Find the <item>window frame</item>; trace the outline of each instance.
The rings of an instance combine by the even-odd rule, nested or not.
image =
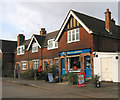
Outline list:
[[[17,55],[21,55],[25,53],[25,45],[24,45],[17,47]]]
[[[58,48],[58,42],[54,41],[54,39],[49,39],[47,42],[48,45],[47,46],[47,50],[55,49]],[[49,43],[52,42],[52,47],[48,46],[51,44]]]
[[[37,52],[38,52],[38,48],[38,46],[36,42],[35,41],[32,45],[32,49],[32,53]],[[35,51],[33,48],[37,48]]]
[[[35,60],[33,60],[33,69],[35,69],[33,70],[38,69],[39,65],[39,59]],[[35,63],[35,68],[34,66]],[[38,66],[37,67],[37,65],[38,65]]]
[[[22,61],[22,69],[23,70],[27,70],[27,63],[27,61]],[[23,67],[24,66],[26,66],[26,67]]]
[[[75,28],[77,29],[74,29],[67,31],[67,40],[68,38],[67,43],[77,42],[80,41],[80,32],[79,28]],[[76,36],[78,35],[78,40]],[[74,40],[73,38],[74,35]],[[77,31],[78,29],[78,33]],[[71,42],[70,40],[71,38]]]

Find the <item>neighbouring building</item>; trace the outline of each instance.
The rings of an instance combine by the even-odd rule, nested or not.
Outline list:
[[[2,68],[2,76],[9,76],[13,75],[14,70],[15,66],[15,53],[14,52],[17,46],[17,41],[4,40],[0,40],[0,60],[1,64],[0,65],[2,65],[1,68],[2,66],[1,70]]]
[[[97,70],[95,73],[94,69],[100,69],[98,68],[102,66],[97,65],[94,61],[95,57],[96,57],[100,56],[95,53],[98,52],[110,52],[114,53],[120,51],[120,35],[118,31],[120,30],[120,26],[119,26],[115,24],[115,20],[111,18],[111,13],[108,8],[105,13],[105,21],[86,15],[72,10],[70,10],[61,27],[60,30],[59,30],[49,33],[44,29],[46,28],[41,28],[40,35],[37,35],[33,34],[30,40],[25,40],[25,36],[23,34],[19,34],[18,36],[17,45],[17,51],[15,57],[15,62],[16,68],[21,70],[22,73],[28,69],[33,68],[35,69],[39,67],[37,66],[42,66],[43,70],[52,65],[58,65],[62,75],[68,72],[68,71],[73,72],[85,72],[86,76],[86,78],[90,78],[95,74],[97,74]]]

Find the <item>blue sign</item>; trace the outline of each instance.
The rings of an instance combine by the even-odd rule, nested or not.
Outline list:
[[[89,49],[85,49],[81,50],[77,50],[71,51],[62,52],[61,51],[60,56],[65,55],[71,55],[84,53],[87,53],[91,50]]]

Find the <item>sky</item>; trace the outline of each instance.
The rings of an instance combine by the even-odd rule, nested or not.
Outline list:
[[[100,19],[105,20],[105,17],[104,12],[105,12],[107,8],[109,8],[112,14],[112,18],[114,18],[116,22],[117,25],[118,23],[118,0],[109,0],[109,2],[106,0],[96,1],[98,0],[91,0],[91,2],[89,2],[86,0],[82,1],[84,0],[70,0],[72,1],[64,0],[57,0],[60,2],[57,2],[54,0],[49,1],[49,2],[46,0],[42,1],[38,0],[25,1],[21,0],[0,0],[0,39],[17,41],[17,36],[20,32],[21,33],[25,35],[25,39],[27,39],[31,38],[32,34],[39,34],[41,28],[45,28],[47,32],[47,33],[55,31],[59,29],[64,21],[68,13],[71,9],[87,15],[95,17]]]

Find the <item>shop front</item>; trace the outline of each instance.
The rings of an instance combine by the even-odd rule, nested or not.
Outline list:
[[[83,72],[85,73],[86,78],[91,78],[91,58],[90,49],[82,49],[84,50],[79,50],[69,51],[61,52],[59,53],[60,57],[61,65],[60,64],[61,69],[60,67],[61,71],[62,76],[63,75],[69,71],[70,72],[78,73]]]

